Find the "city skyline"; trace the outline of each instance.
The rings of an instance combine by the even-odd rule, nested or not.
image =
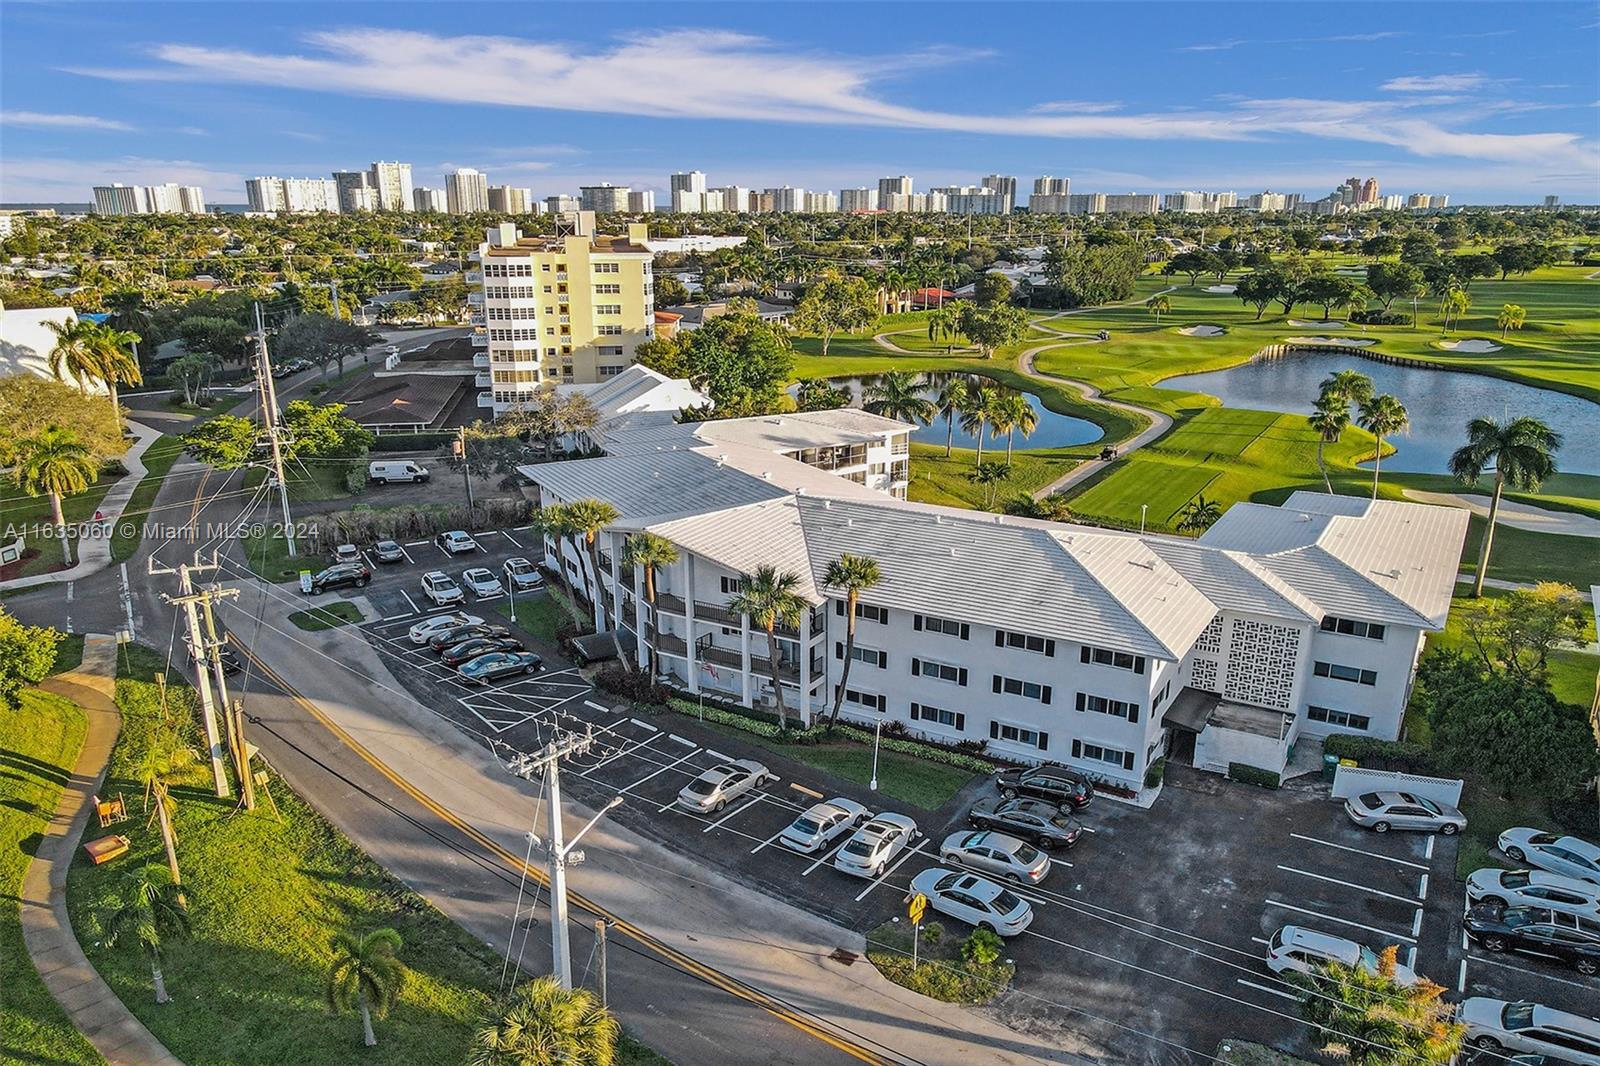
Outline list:
[[[1593,10],[1580,4],[1543,4],[1537,26],[1505,9],[1463,5],[1441,29],[1436,8],[1402,4],[1352,24],[1346,11],[1307,10],[1290,31],[1275,32],[1245,4],[1140,19],[1138,37],[1128,37],[1127,8],[1072,9],[1072,63],[1060,63],[1058,37],[1036,32],[1042,8],[1000,5],[991,26],[908,26],[891,11],[851,8],[856,40],[882,42],[873,54],[842,50],[822,33],[826,16],[801,25],[771,9],[704,9],[690,29],[655,32],[647,9],[615,4],[605,30],[563,29],[557,40],[474,7],[359,9],[359,24],[328,28],[322,9],[286,3],[261,12],[223,6],[201,26],[179,5],[127,10],[96,5],[19,9],[3,44],[6,158],[0,201],[84,201],[91,184],[198,184],[210,202],[242,203],[245,180],[258,175],[327,175],[368,159],[410,159],[419,184],[437,188],[446,172],[467,166],[542,197],[608,181],[669,199],[668,173],[699,168],[720,185],[841,190],[873,183],[882,174],[914,173],[920,189],[972,185],[982,175],[1070,174],[1075,187],[1110,192],[1277,188],[1319,195],[1346,173],[1380,174],[1391,191],[1451,190],[1454,203],[1600,200],[1593,111],[1597,90]],[[82,29],[69,63],[47,42]],[[1129,47],[1161,61],[1129,64]]]

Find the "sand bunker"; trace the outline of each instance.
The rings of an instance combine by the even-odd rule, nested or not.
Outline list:
[[[1205,324],[1199,324],[1179,328],[1177,332],[1186,336],[1199,337],[1217,337],[1225,334],[1226,330],[1220,326]]]
[[[1237,290],[1237,286],[1232,284],[1220,284],[1207,287],[1204,291],[1208,293],[1219,294],[1235,294]]]
[[[1436,342],[1437,347],[1444,350],[1465,353],[1490,353],[1500,351],[1502,346],[1485,338],[1471,338],[1461,340]]]
[[[1334,338],[1318,336],[1309,337],[1298,336],[1285,338],[1285,343],[1293,345],[1308,345],[1359,348],[1369,346],[1377,343],[1376,339],[1364,338]]]
[[[1339,320],[1310,320],[1290,319],[1287,324],[1300,328],[1317,328],[1330,329],[1345,328],[1346,322]]]

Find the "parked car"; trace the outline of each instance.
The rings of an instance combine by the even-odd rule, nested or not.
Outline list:
[[[405,561],[406,555],[401,545],[393,540],[385,539],[377,542],[371,550],[373,559],[379,563],[391,563]]]
[[[333,589],[348,587],[364,587],[371,582],[371,569],[360,563],[339,563],[330,566],[312,576],[309,593],[314,595]]]
[[[1308,975],[1316,974],[1320,967],[1335,962],[1376,975],[1380,971],[1381,961],[1379,955],[1370,948],[1351,940],[1295,925],[1286,925],[1277,930],[1269,940],[1266,955],[1266,965],[1275,974],[1298,973]],[[1393,975],[1395,981],[1403,987],[1417,984],[1418,978],[1412,968],[1396,963]]]
[[[824,849],[834,840],[868,818],[871,814],[864,806],[848,798],[837,797],[814,805],[798,816],[779,836],[780,842],[793,850],[805,853],[814,853]]]
[[[436,538],[436,542],[443,550],[452,555],[466,553],[478,550],[478,545],[474,538],[465,531],[455,530],[440,533]]]
[[[424,483],[428,481],[431,475],[429,470],[412,460],[376,460],[368,463],[368,476],[376,484],[382,485],[391,482],[407,482]]]
[[[363,557],[359,548],[353,544],[345,543],[336,546],[334,552],[334,562],[339,563],[355,563],[363,561]]]
[[[464,602],[464,592],[454,579],[442,571],[430,571],[421,578],[421,586],[424,594],[436,605],[445,606]]]
[[[467,569],[462,576],[462,580],[478,598],[503,595],[505,590],[492,571],[486,568],[477,567]]]
[[[501,569],[508,584],[517,592],[531,592],[541,590],[544,585],[543,576],[533,563],[522,557],[514,557],[505,561]]]
[[[441,652],[464,641],[474,639],[504,638],[510,636],[510,630],[507,626],[478,622],[464,623],[448,627],[434,633],[426,641],[433,650]]]
[[[1498,839],[1499,849],[1514,862],[1526,863],[1544,870],[1593,883],[1600,883],[1600,847],[1575,836],[1561,836],[1524,827],[1503,830]]]
[[[955,832],[946,837],[940,848],[940,861],[947,863],[959,863],[988,874],[1001,876],[1022,883],[1039,883],[1050,870],[1051,860],[1034,846],[1018,838],[990,830]]]
[[[991,798],[977,802],[968,813],[968,823],[977,828],[992,829],[1020,838],[1046,850],[1072,847],[1079,841],[1083,830],[1080,822],[1057,805],[1044,800],[1028,799],[1006,800]]]
[[[1457,1007],[1457,1021],[1466,1026],[1465,1042],[1482,1051],[1495,1053],[1512,1052],[1541,1054],[1582,1066],[1600,1066],[1600,1020],[1553,1009],[1527,1001],[1506,1001],[1484,997],[1470,997]]]
[[[1465,816],[1454,807],[1406,792],[1385,791],[1368,793],[1348,798],[1345,804],[1346,813],[1354,823],[1384,834],[1392,828],[1438,832],[1444,835],[1454,835],[1466,826]]]
[[[1466,881],[1466,894],[1469,904],[1488,903],[1509,906],[1543,906],[1554,910],[1600,919],[1600,886],[1579,879],[1542,871],[1508,871],[1495,868],[1486,868],[1475,871]]]
[[[1484,903],[1473,907],[1463,916],[1462,925],[1468,936],[1490,952],[1514,951],[1540,956],[1568,964],[1586,976],[1600,972],[1600,920],[1555,911],[1541,907],[1513,907]]]
[[[446,647],[441,656],[441,661],[450,666],[459,666],[479,656],[490,652],[523,650],[522,641],[512,637],[474,637]]]
[[[478,616],[458,611],[455,612],[433,615],[412,625],[408,631],[408,636],[411,642],[418,645],[428,644],[431,638],[444,630],[460,626],[481,624],[484,620]]]
[[[926,895],[930,908],[1003,937],[1016,936],[1024,931],[1032,921],[1033,912],[1030,904],[999,884],[974,874],[933,867],[920,872],[911,882],[911,892]]]
[[[542,668],[542,658],[535,653],[526,651],[506,651],[483,654],[458,667],[457,673],[461,680],[473,684],[483,684],[511,676],[533,674]]]
[[[1092,783],[1084,775],[1057,764],[1044,764],[1037,767],[1005,770],[996,778],[996,787],[1005,799],[1015,799],[1021,796],[1043,799],[1059,805],[1070,805],[1073,810],[1081,809],[1090,803],[1093,795]]]
[[[677,796],[677,804],[689,810],[702,813],[719,812],[731,801],[776,778],[764,765],[753,760],[734,760],[709,768],[682,788]]]
[[[850,839],[834,856],[833,863],[836,869],[861,877],[880,877],[898,854],[921,836],[914,821],[905,815],[884,811],[857,829]]]

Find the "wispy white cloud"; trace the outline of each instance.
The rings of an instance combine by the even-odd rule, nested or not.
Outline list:
[[[1422,76],[1404,76],[1392,78],[1381,85],[1382,90],[1394,92],[1459,92],[1481,87],[1489,80],[1483,75],[1478,73],[1462,73]]]
[[[1404,36],[1402,31],[1377,31],[1373,32],[1314,37],[1259,39],[1232,38],[1211,42],[1204,42],[1182,47],[1179,51],[1194,52],[1228,51],[1243,46],[1270,45],[1275,46],[1305,44],[1340,43],[1364,43]]]
[[[243,198],[244,172],[221,169],[211,164],[182,159],[159,159],[135,156],[122,156],[97,160],[71,160],[41,157],[6,158],[5,168],[0,169],[0,201],[21,202],[80,202],[89,200],[91,184],[118,182],[131,185],[171,182],[202,186],[208,199],[223,202],[237,201]],[[271,172],[255,169],[250,173]]]
[[[299,140],[315,143],[321,143],[326,142],[327,138],[325,135],[313,132],[297,130],[280,130],[279,135]]]
[[[101,117],[66,113],[52,113],[15,110],[0,112],[0,125],[41,128],[75,129],[109,131],[131,131],[135,128],[127,123]]]
[[[1093,114],[1111,113],[1123,110],[1124,105],[1117,101],[1096,101],[1061,100],[1039,103],[1029,108],[1029,113],[1042,114],[1060,114],[1064,113]]]

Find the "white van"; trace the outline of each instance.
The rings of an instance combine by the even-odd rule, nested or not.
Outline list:
[[[376,484],[385,484],[391,482],[412,482],[421,483],[429,481],[430,471],[413,460],[386,460],[369,462],[369,478]]]

